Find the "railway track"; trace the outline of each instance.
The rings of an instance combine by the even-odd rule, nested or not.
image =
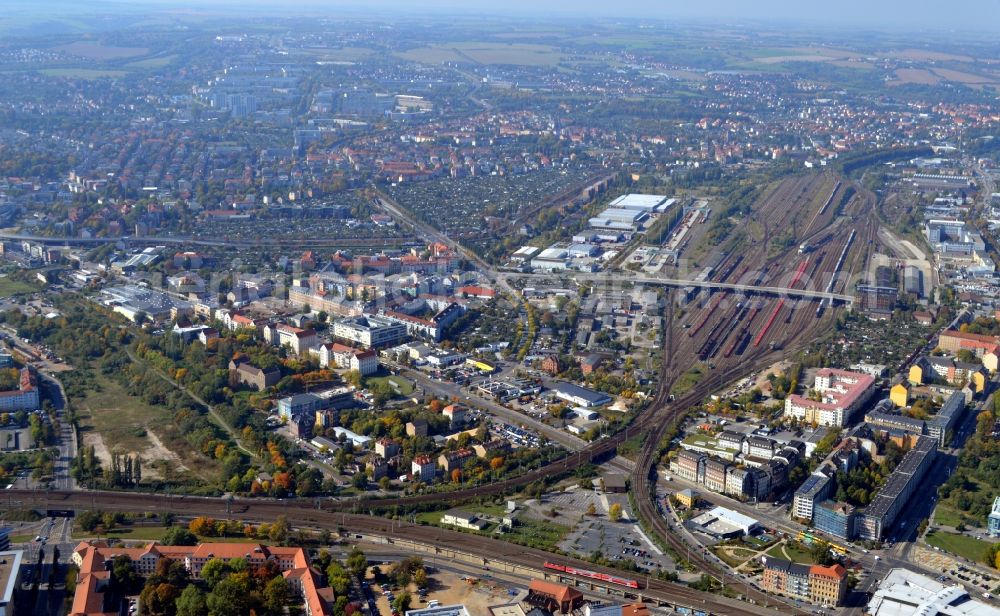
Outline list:
[[[47,508],[120,508],[198,515],[227,515],[258,519],[270,519],[285,514],[291,523],[303,526],[348,526],[362,531],[432,541],[444,546],[459,546],[540,569],[545,558],[553,558],[552,554],[483,537],[395,521],[360,514],[430,503],[454,502],[502,495],[533,482],[572,472],[582,464],[615,455],[620,444],[639,433],[645,435],[632,478],[638,516],[677,553],[684,553],[688,546],[670,529],[655,507],[655,462],[663,435],[670,426],[675,426],[687,409],[701,402],[709,393],[755,370],[781,355],[766,347],[740,350],[736,359],[727,351],[721,366],[683,395],[671,400],[670,391],[677,377],[690,366],[679,361],[694,357],[697,343],[692,336],[677,336],[673,302],[668,302],[664,320],[664,353],[660,383],[651,405],[624,430],[591,444],[584,449],[510,479],[451,491],[390,498],[360,498],[331,501],[264,501],[253,499],[224,500],[187,497],[171,497],[131,493],[7,491],[9,498],[28,503],[45,503]],[[750,605],[744,608],[720,604],[716,596],[667,582],[649,579],[647,588],[673,598],[721,614],[761,614],[763,609]],[[807,311],[799,311],[787,327],[776,328],[775,336],[783,333],[787,344],[815,327],[816,320],[802,318]],[[690,562],[700,571],[723,578],[720,566],[701,553],[691,553]],[[772,598],[750,586],[739,583],[744,598],[764,605]],[[763,219],[765,246],[773,228],[781,228],[779,211]],[[567,563],[621,575],[619,571],[560,556]],[[726,273],[726,278],[742,263],[745,271],[756,258],[752,256],[737,262]],[[759,264],[766,270],[788,256],[778,255]],[[749,337],[749,326],[761,308],[755,306],[743,328]],[[747,311],[738,303],[734,310],[727,310],[725,320]],[[737,328],[731,327],[715,346],[717,351]],[[783,613],[806,613],[790,606],[782,605]],[[734,352],[743,334],[731,345]]]
[[[545,560],[554,560],[576,567],[623,577],[630,577],[621,571],[574,558],[554,555],[550,552],[485,537],[390,519],[342,512],[332,512],[284,501],[253,499],[233,499],[108,492],[11,490],[6,491],[9,502],[15,499],[26,505],[48,510],[93,509],[167,512],[184,516],[210,516],[220,518],[236,518],[248,521],[269,521],[283,514],[292,526],[302,528],[342,529],[361,534],[402,539],[481,556],[484,568],[495,562],[505,562],[541,572]],[[714,614],[745,616],[766,613],[761,607],[740,604],[678,584],[634,575],[639,580],[643,595],[665,602],[709,611]]]
[[[723,371],[717,372],[689,394],[671,403],[664,403],[657,414],[656,427],[647,434],[631,478],[632,488],[639,517],[678,554],[689,553],[689,561],[696,569],[723,580],[719,566],[701,553],[688,551],[688,546],[668,525],[666,521],[660,514],[655,504],[656,458],[660,450],[660,443],[667,429],[677,424],[687,408],[693,403],[701,400],[710,392],[746,374],[748,368],[740,362]],[[764,605],[773,598],[746,583],[739,583],[740,594],[747,600]],[[782,605],[782,613],[801,614],[809,613],[788,605]],[[747,360],[764,359],[768,353],[753,353]]]

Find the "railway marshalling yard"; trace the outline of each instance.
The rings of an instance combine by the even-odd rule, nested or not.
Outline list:
[[[602,463],[614,457],[619,445],[638,437],[641,442],[631,470],[632,514],[643,522],[644,528],[677,554],[685,554],[688,547],[654,502],[662,435],[708,395],[781,359],[830,331],[841,304],[723,289],[707,289],[693,293],[678,288],[668,294],[670,301],[664,303],[661,372],[652,402],[622,431],[590,443],[582,451],[538,469],[494,483],[457,489],[447,494],[449,504],[500,497],[532,482],[569,473],[586,461]],[[797,290],[810,289],[844,295],[851,295],[853,281],[865,271],[879,242],[873,208],[875,197],[847,179],[816,173],[787,178],[767,186],[745,213],[734,215],[728,237],[693,270],[708,281]],[[384,538],[423,538],[437,547],[517,565],[525,575],[541,575],[542,552],[514,546],[502,549],[496,540],[437,528],[432,529],[347,513],[385,511],[442,501],[439,493],[387,498],[365,497],[303,503],[292,501],[273,503],[249,501],[232,505],[242,518],[263,520],[282,512],[300,527],[339,527]],[[701,606],[716,614],[760,613],[771,598],[747,582],[734,584],[732,594],[746,602],[742,608],[725,599],[677,584],[645,577],[638,596],[673,605]],[[12,490],[9,497],[58,509],[91,506],[207,514],[205,501],[182,501],[137,494],[42,494]],[[697,570],[724,579],[719,562],[704,554],[689,551],[685,559]],[[700,376],[681,390],[677,384],[695,368]],[[589,566],[575,557],[552,556],[577,567]],[[565,286],[570,274],[552,275],[553,283]],[[799,609],[783,603],[782,610],[797,614]],[[592,570],[614,572],[610,568],[591,565]],[[665,268],[658,274],[672,276]]]

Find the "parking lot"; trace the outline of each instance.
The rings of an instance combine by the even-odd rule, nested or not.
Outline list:
[[[942,573],[937,580],[947,583],[958,583],[981,594],[985,592],[990,593],[998,587],[998,577],[980,573],[974,569],[963,564],[949,554],[920,545],[916,545],[911,551],[911,557],[915,563],[931,571],[938,571]]]
[[[571,531],[559,545],[560,549],[588,556],[598,551],[611,561],[633,560],[643,571],[652,572],[659,568],[669,571],[676,569],[673,560],[653,545],[642,535],[637,523],[632,521],[611,522],[607,517],[607,507],[617,500],[626,500],[623,495],[604,495],[586,490],[578,490],[546,496],[545,506],[556,507],[568,517],[570,511],[578,513],[575,524]],[[593,517],[585,514],[592,503],[597,513]]]

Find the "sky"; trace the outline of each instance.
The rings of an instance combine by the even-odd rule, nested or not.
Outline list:
[[[201,9],[215,13],[233,10],[243,14],[269,12],[290,16],[297,12],[323,13],[412,15],[442,13],[487,14],[513,17],[550,16],[613,19],[699,20],[731,23],[748,22],[800,23],[810,25],[872,28],[882,30],[932,30],[937,32],[955,30],[1000,32],[1000,0],[626,0],[255,0],[88,0],[81,5],[73,1],[74,9],[85,7],[98,12],[100,6],[116,6],[133,14],[139,7]],[[0,0],[6,6],[21,6],[37,13],[65,4],[69,0]]]
[[[911,28],[941,30],[945,29],[1000,30],[1000,0],[828,0],[824,1],[796,0],[620,0],[613,2],[604,0],[435,0],[132,0],[133,3],[147,3],[151,5],[179,4],[207,8],[254,5],[288,10],[289,5],[296,4],[309,9],[346,7],[357,8],[364,6],[372,11],[411,12],[425,9],[529,16],[533,14],[554,14],[603,17],[712,20],[729,21],[750,20],[863,26],[890,29]]]

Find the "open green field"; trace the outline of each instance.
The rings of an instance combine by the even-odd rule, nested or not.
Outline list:
[[[925,537],[925,541],[930,545],[977,562],[982,562],[990,543],[969,536],[931,530]]]
[[[421,512],[416,515],[416,519],[417,523],[421,523],[433,525],[438,525],[445,512],[443,511],[433,511],[429,512]]]
[[[404,377],[396,376],[387,376],[383,377],[377,377],[366,379],[369,386],[380,384],[387,384],[393,391],[397,392],[403,396],[408,396],[412,394],[413,390],[413,383]]]
[[[176,430],[171,411],[164,407],[152,406],[137,398],[129,395],[117,382],[95,370],[93,385],[84,398],[73,401],[79,415],[81,436],[85,445],[93,445],[99,458],[106,465],[111,453],[139,454],[143,461],[143,476],[151,478],[155,477],[164,478],[165,472],[174,481],[188,476],[210,482],[220,469],[216,462],[192,450],[190,446]]]
[[[749,549],[723,545],[712,547],[713,552],[724,562],[731,567],[736,567],[741,565],[749,559],[754,556],[755,552]]]
[[[109,531],[101,534],[101,538],[107,539],[111,538],[123,540],[144,541],[158,541],[162,539],[167,529],[162,526],[118,526]],[[74,525],[72,532],[72,536],[76,539],[88,539],[97,537],[96,533],[83,531],[78,525]]]
[[[705,374],[705,369],[704,365],[699,363],[692,367],[678,378],[671,389],[671,393],[676,396],[682,395],[693,388],[701,379]]]
[[[935,509],[934,514],[934,522],[944,526],[957,527],[960,523],[964,523],[963,519],[959,512],[950,507],[946,502],[942,501]]]
[[[630,459],[634,459],[639,452],[646,438],[646,433],[640,433],[633,437],[632,437],[618,445],[618,454]]]
[[[783,544],[776,545],[766,552],[767,555],[777,558],[783,559],[802,564],[814,564],[814,560],[810,554],[806,551],[789,545],[787,542]]]
[[[33,292],[37,290],[37,287],[21,281],[15,280],[5,277],[0,277],[0,297],[9,297],[15,295]]]
[[[127,71],[117,70],[110,70],[79,68],[52,68],[48,69],[42,69],[38,72],[50,77],[60,77],[91,80],[108,77],[113,78],[118,78],[127,74]]]
[[[128,541],[160,541],[169,527],[157,525],[151,526],[120,525],[100,535],[102,539],[116,539]],[[201,542],[222,543],[236,543],[251,542],[265,544],[271,544],[269,540],[249,539],[243,536],[215,537],[197,536]],[[91,539],[97,537],[96,533],[83,531],[78,525],[74,525],[72,531],[72,537],[77,540],[84,539]]]
[[[521,518],[518,523],[505,536],[517,542],[545,549],[553,549],[564,539],[571,529],[566,526],[545,521],[525,518]]]

